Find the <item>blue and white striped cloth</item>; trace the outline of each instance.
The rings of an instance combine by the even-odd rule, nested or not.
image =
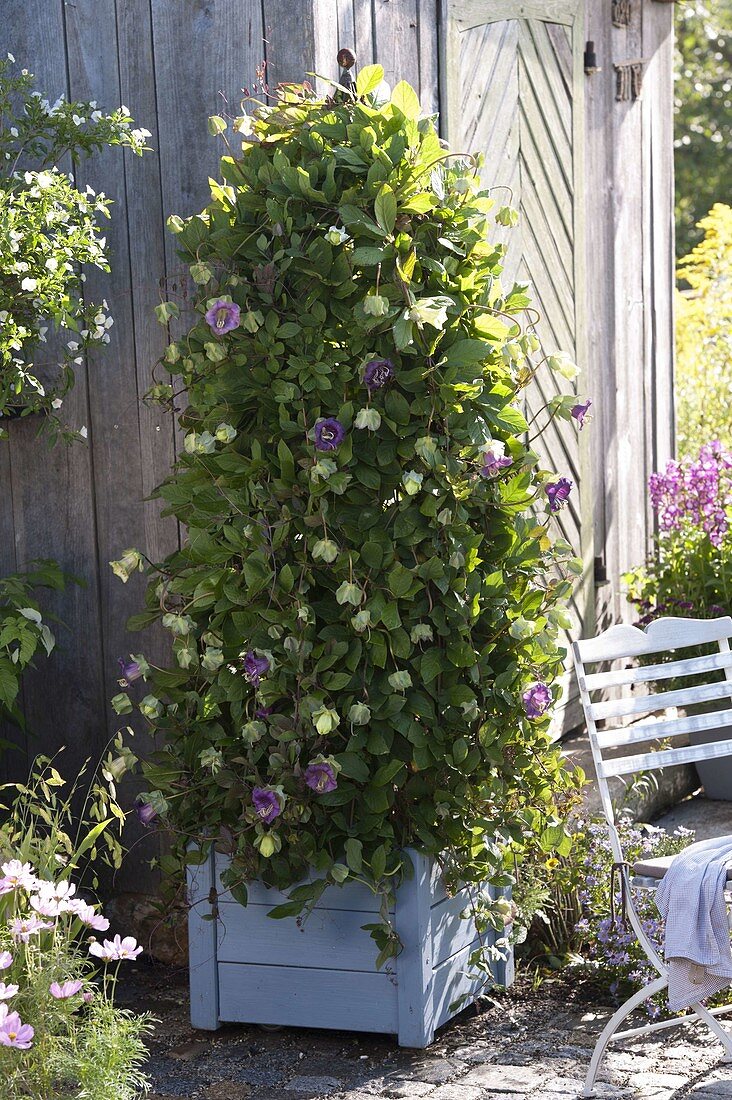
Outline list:
[[[669,1007],[671,1011],[680,1011],[720,991],[732,983],[732,952],[727,912],[724,894],[728,866],[732,861],[732,834],[692,844],[675,857],[656,891],[656,904],[665,922],[665,958],[669,968]]]

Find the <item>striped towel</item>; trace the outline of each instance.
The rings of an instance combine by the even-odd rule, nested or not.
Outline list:
[[[665,958],[669,966],[668,1008],[674,1012],[687,1008],[732,984],[732,952],[724,893],[728,866],[732,861],[732,834],[693,844],[675,857],[656,891],[656,904],[665,922]]]

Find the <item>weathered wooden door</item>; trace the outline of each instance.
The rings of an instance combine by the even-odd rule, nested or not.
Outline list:
[[[528,283],[530,296],[540,315],[535,327],[546,354],[564,351],[582,367],[584,362],[583,193],[582,189],[584,0],[447,0],[443,6],[441,88],[442,128],[453,149],[485,153],[483,181],[492,190],[499,205],[510,204],[520,211],[519,227],[495,232],[508,246],[504,282]],[[594,602],[591,480],[585,441],[572,424],[554,419],[535,443],[544,467],[571,479],[575,485],[568,507],[558,516],[564,535],[584,562],[584,574],[574,597],[575,637],[593,632]],[[540,370],[527,398],[529,419],[562,388],[569,392],[573,386],[547,370]],[[567,677],[558,728],[570,728],[580,715],[573,677]],[[580,375],[579,393],[587,392],[588,381]],[[539,412],[537,426],[549,418]]]

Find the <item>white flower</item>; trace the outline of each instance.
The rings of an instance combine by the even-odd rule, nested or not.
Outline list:
[[[18,137],[19,133],[17,128],[15,127],[11,127],[9,132],[12,137]]]
[[[7,60],[11,63],[15,63],[15,58],[13,54],[9,52],[7,54]]]
[[[326,240],[333,245],[343,244],[350,239],[348,234],[345,229],[332,225],[328,230],[326,234]]]
[[[9,928],[15,942],[23,942],[28,943],[32,934],[45,930],[49,930],[53,928],[53,924],[39,920],[35,915],[25,918],[16,918],[10,922]]]
[[[22,280],[21,285],[21,289],[27,291],[31,292],[37,289],[37,280],[31,277],[27,277]]]
[[[61,408],[63,404],[63,400],[60,398],[55,398],[51,403],[53,409],[57,410]]]
[[[88,430],[86,426],[82,426],[79,430],[78,434],[82,439],[86,440],[88,437]]]
[[[122,938],[116,934],[113,940],[105,940],[102,945],[94,941],[89,948],[89,953],[105,961],[113,961],[132,960],[142,953],[143,948],[139,946],[133,937]]]
[[[7,893],[15,889],[21,889],[30,890],[34,889],[37,880],[30,863],[23,863],[19,860],[15,859],[5,863],[0,868],[4,877],[0,880],[0,894]]]
[[[74,113],[72,116],[72,120],[74,124],[78,127],[84,124],[86,120],[85,118]]]
[[[8,1000],[17,994],[19,990],[19,986],[16,984],[7,984],[3,982],[0,982],[0,1001]]]

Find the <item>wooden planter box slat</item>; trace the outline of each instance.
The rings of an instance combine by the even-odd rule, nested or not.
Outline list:
[[[223,887],[220,877],[229,860],[214,852],[201,866],[189,868],[191,1008],[192,1026],[212,1030],[227,1022],[339,1029],[396,1034],[402,1046],[424,1048],[433,1040],[435,1030],[487,988],[484,974],[470,973],[469,956],[482,944],[492,946],[496,937],[492,931],[477,937],[473,923],[459,915],[471,906],[468,888],[448,897],[436,862],[411,851],[415,875],[399,887],[393,912],[395,927],[404,946],[400,955],[379,972],[375,970],[376,946],[362,926],[377,920],[378,900],[367,888],[354,883],[328,889],[301,925],[291,918],[276,921],[266,915],[272,907],[287,900],[286,895],[255,882],[248,887],[249,904],[242,908]],[[512,961],[492,963],[497,983],[507,986],[513,979]],[[217,905],[218,919],[211,919],[213,901]]]

